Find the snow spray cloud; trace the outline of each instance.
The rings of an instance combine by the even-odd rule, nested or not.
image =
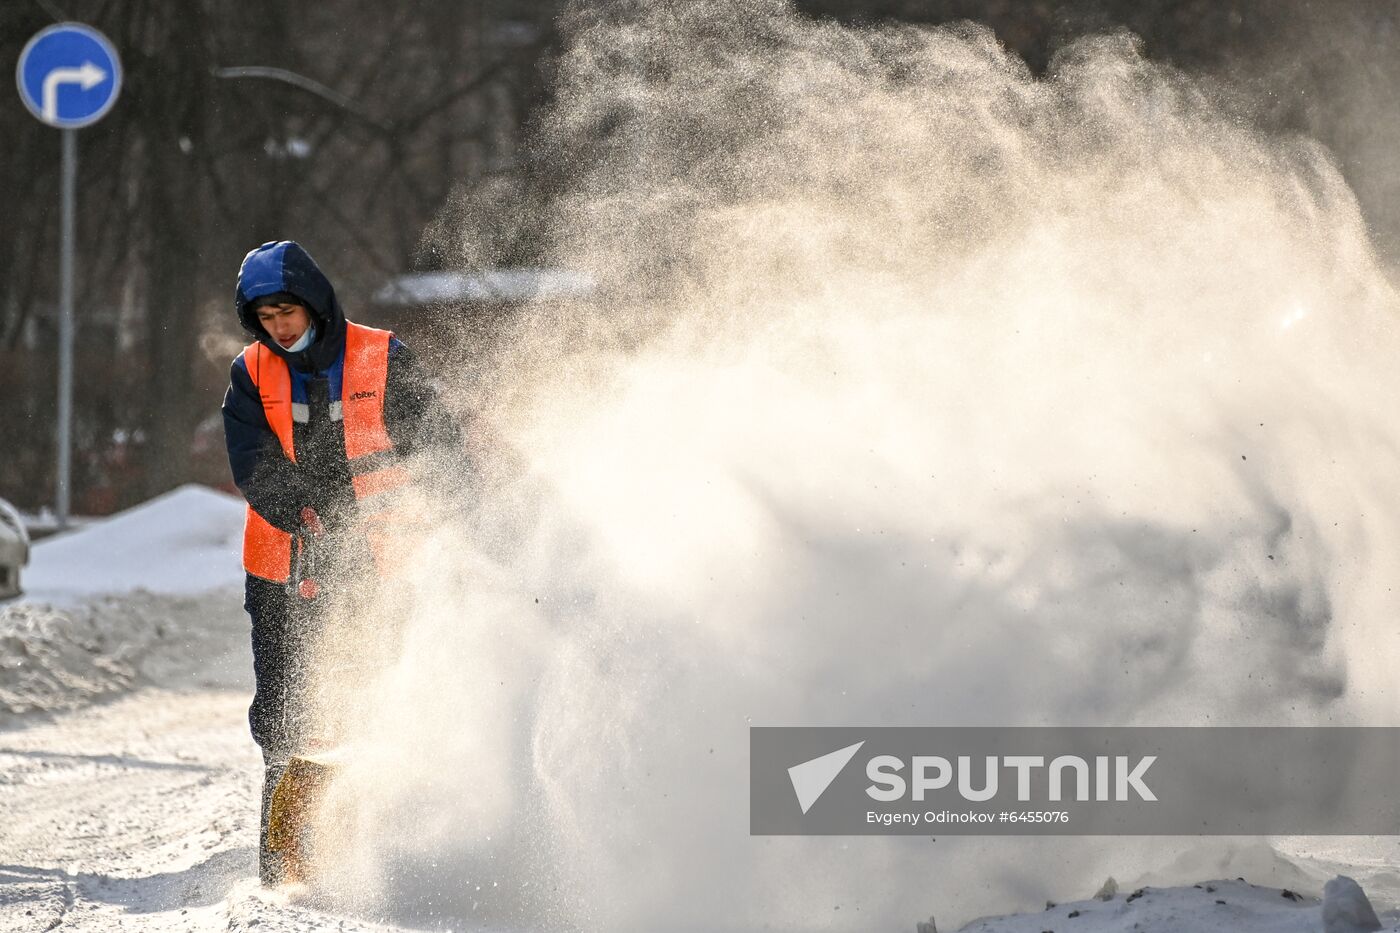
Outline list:
[[[377,684],[361,762],[340,785],[361,827],[345,876],[396,914],[589,929],[873,928],[1024,906],[1048,895],[1084,895],[1135,851],[1078,840],[943,841],[748,837],[747,725],[1394,723],[1395,601],[1388,575],[1400,556],[1397,300],[1379,272],[1353,199],[1327,154],[1305,140],[1266,137],[1216,106],[1210,88],[1145,59],[1129,36],[1090,37],[1065,48],[1040,80],[981,28],[845,27],[802,19],[782,2],[591,3],[574,14],[541,147],[569,172],[547,222],[552,263],[592,277],[596,301],[528,308],[459,387],[490,442],[478,450],[480,495],[469,531],[441,530],[417,560],[401,662]]]

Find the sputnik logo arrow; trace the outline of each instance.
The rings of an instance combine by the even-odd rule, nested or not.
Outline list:
[[[42,109],[45,121],[54,121],[58,120],[57,97],[59,86],[65,84],[79,84],[83,90],[89,90],[108,78],[107,72],[91,61],[86,61],[78,68],[55,68],[44,77],[42,93]]]
[[[803,814],[809,810],[836,778],[864,743],[862,741],[789,768],[788,773]]]

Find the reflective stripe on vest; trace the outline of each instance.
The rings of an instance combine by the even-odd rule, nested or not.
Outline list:
[[[398,466],[383,419],[383,401],[387,379],[390,332],[347,322],[340,414],[345,435],[346,452],[357,499],[362,501],[401,487],[408,481],[408,473]],[[288,459],[296,462],[292,422],[306,419],[296,417],[298,406],[291,402],[291,372],[285,361],[260,342],[245,347],[242,358],[261,400],[267,420]],[[249,507],[246,512],[243,561],[246,572],[271,581],[286,582],[291,574],[292,535],[274,527]]]

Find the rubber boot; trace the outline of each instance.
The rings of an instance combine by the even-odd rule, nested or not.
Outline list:
[[[268,845],[268,834],[270,807],[274,791],[287,765],[286,761],[265,760],[265,768],[261,802],[261,814],[259,840],[259,875],[262,886],[272,888],[282,883],[284,876],[281,854],[270,849]]]

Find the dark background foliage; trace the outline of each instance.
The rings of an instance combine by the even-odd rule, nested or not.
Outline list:
[[[228,483],[217,411],[230,360],[244,341],[231,310],[238,261],[251,246],[276,237],[303,241],[330,274],[351,317],[375,323],[369,297],[395,276],[412,271],[529,265],[538,262],[530,223],[566,181],[563,166],[532,156],[530,126],[549,101],[550,62],[560,43],[558,0],[420,0],[412,2],[233,0],[20,0],[0,6],[0,58],[12,72],[23,44],[37,31],[61,19],[86,22],[104,31],[117,47],[126,70],[121,99],[105,120],[80,132],[74,478],[74,512],[103,515],[187,481]],[[1145,55],[1225,82],[1245,118],[1271,131],[1309,133],[1331,148],[1356,191],[1383,256],[1400,247],[1400,175],[1395,164],[1400,125],[1393,98],[1400,81],[1400,7],[1386,0],[1320,3],[1250,0],[801,0],[802,14],[850,23],[979,21],[1039,72],[1052,68],[1055,50],[1084,33],[1127,29],[1141,37]],[[7,229],[0,253],[0,495],[30,510],[53,500],[58,227],[59,133],[35,121],[12,90],[0,106],[0,197]],[[471,237],[443,235],[470,227]]]

